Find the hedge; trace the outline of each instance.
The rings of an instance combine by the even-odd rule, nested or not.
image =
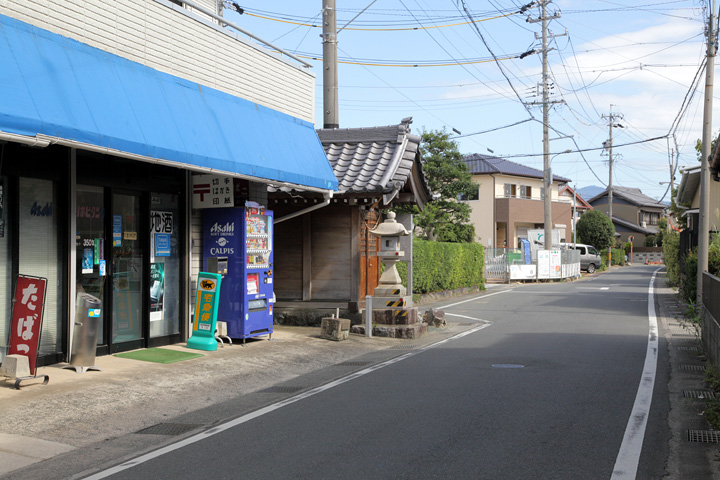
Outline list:
[[[413,244],[413,294],[423,294],[466,287],[484,287],[484,247],[478,243],[445,243],[414,239]],[[397,267],[404,284],[407,285],[407,265],[403,262],[398,262]]]

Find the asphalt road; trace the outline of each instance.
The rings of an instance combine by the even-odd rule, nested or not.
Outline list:
[[[89,478],[117,479],[202,478],[226,479],[331,478],[356,479],[381,478],[579,479],[662,478],[668,453],[667,349],[662,338],[652,334],[648,291],[654,267],[634,267],[575,282],[523,285],[496,291],[473,300],[444,307],[449,321],[474,324],[470,332],[427,348],[409,349],[405,354],[276,403]],[[652,404],[642,398],[642,389],[652,394]]]

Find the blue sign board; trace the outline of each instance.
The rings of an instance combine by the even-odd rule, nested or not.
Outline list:
[[[120,247],[122,243],[122,215],[113,215],[113,247]]]
[[[167,233],[155,233],[155,250],[156,248],[155,256],[171,256],[171,235]]]

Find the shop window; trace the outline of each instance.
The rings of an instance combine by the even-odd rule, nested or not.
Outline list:
[[[58,354],[62,352],[62,258],[58,233],[57,195],[52,181],[27,178],[19,178],[19,241],[18,274],[48,278],[41,338],[39,351],[40,355]]]
[[[181,282],[178,223],[179,219],[178,195],[152,193],[150,218],[151,230],[150,299],[150,338],[180,333],[180,289]]]

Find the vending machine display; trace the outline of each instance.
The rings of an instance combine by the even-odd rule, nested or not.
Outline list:
[[[228,337],[239,339],[273,334],[273,213],[260,206],[247,206],[243,208],[228,208],[206,209],[203,214],[203,271],[221,274],[222,278],[217,320],[227,323]]]

